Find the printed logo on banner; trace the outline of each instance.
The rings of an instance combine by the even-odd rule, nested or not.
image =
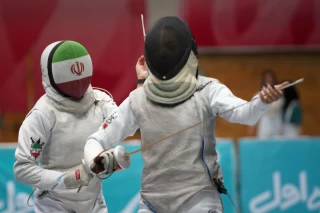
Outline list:
[[[2,195],[6,195],[6,199],[3,200],[3,197],[0,198],[0,213],[29,213],[33,212],[33,208],[28,206],[27,203],[27,199],[28,201],[29,194],[28,194],[24,192],[16,192],[16,186],[14,182],[15,181],[8,181],[5,186],[5,193]],[[29,203],[33,204],[34,202],[33,198],[30,198],[30,199]]]
[[[320,153],[320,144],[318,138],[303,138],[299,139],[276,139],[270,140],[244,139],[239,141],[240,187],[240,195],[242,212],[259,213],[316,213],[320,212],[320,171],[316,163],[320,160],[319,151]]]
[[[250,212],[257,213],[262,213],[269,212],[275,209],[279,208],[280,210],[284,211],[300,203],[304,203],[309,211],[313,211],[320,210],[320,186],[312,186],[313,190],[308,194],[308,186],[307,171],[301,171],[298,176],[299,180],[299,185],[295,185],[291,183],[283,183],[281,179],[281,174],[278,170],[272,174],[273,190],[268,190],[261,193],[251,199],[249,204]],[[274,198],[271,200],[272,196]]]

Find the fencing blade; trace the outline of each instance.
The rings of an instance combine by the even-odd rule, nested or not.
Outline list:
[[[235,107],[225,111],[219,114],[208,118],[192,125],[175,133],[169,135],[163,138],[148,144],[147,144],[136,150],[128,153],[127,155],[130,156],[141,151],[142,151],[170,138],[179,134],[183,132],[193,128],[197,126],[215,119],[221,116],[222,115],[232,111],[236,109],[252,102],[260,98],[260,96],[257,96],[249,101],[239,105]],[[281,88],[281,90],[283,90],[287,88],[303,82],[304,80],[304,78],[302,78]]]

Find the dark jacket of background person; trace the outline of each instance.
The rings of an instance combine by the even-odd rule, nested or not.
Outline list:
[[[284,138],[285,137],[297,137],[302,134],[301,133],[301,127],[303,114],[301,106],[298,92],[294,86],[288,88],[283,91],[284,95],[284,103],[282,109],[282,113],[283,127],[282,129]]]

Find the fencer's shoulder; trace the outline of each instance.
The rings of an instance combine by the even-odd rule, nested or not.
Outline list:
[[[45,119],[49,121],[51,125],[54,125],[55,121],[55,110],[56,110],[52,104],[51,104],[50,100],[47,95],[43,95],[36,103],[26,116],[26,119],[34,119],[41,120]]]
[[[113,99],[111,96],[111,94],[106,94],[108,93],[95,89],[93,90],[95,98],[99,100],[110,101],[114,100]]]
[[[27,115],[24,121],[25,122],[32,123],[34,125],[36,123],[41,123],[41,124],[45,122],[42,121],[47,121],[44,123],[48,123],[47,122],[51,123],[48,116],[44,113],[38,109],[32,109]]]
[[[45,114],[46,115],[50,113],[51,112],[55,111],[55,109],[53,105],[52,106],[51,101],[49,97],[46,94],[42,96],[36,103],[32,109],[28,114],[32,112],[34,110],[38,110]]]
[[[219,80],[214,78],[202,76],[200,74],[198,77],[198,86],[196,91],[200,91],[204,89],[208,89],[214,87],[219,86],[219,84],[221,84]]]
[[[146,95],[144,91],[144,88],[142,87],[140,87],[130,92],[129,97],[129,102],[132,108],[135,109],[139,109],[139,105],[145,103],[145,102],[147,99]]]
[[[203,84],[209,82],[215,83],[219,83],[221,82],[217,79],[209,77],[204,77],[206,76],[199,75],[198,78],[198,84]]]
[[[135,97],[133,96],[144,94],[144,90],[143,87],[139,87],[139,88],[134,89],[136,90],[131,91],[129,97]]]
[[[36,103],[35,106],[35,107],[39,106],[38,107],[43,105],[44,104],[49,103],[49,99],[47,95],[45,94],[41,96]]]

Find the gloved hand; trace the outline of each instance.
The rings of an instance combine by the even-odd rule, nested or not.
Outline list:
[[[109,149],[111,150],[104,151],[94,158],[93,163],[91,163],[90,168],[95,174],[101,174],[99,173],[108,174],[114,172],[118,166],[118,165],[117,161],[114,155],[114,149]]]
[[[64,175],[63,180],[65,185],[67,189],[71,189],[78,188],[81,186],[87,186],[92,178],[93,178],[93,175],[87,172],[85,168],[85,165],[82,164],[70,170]]]

